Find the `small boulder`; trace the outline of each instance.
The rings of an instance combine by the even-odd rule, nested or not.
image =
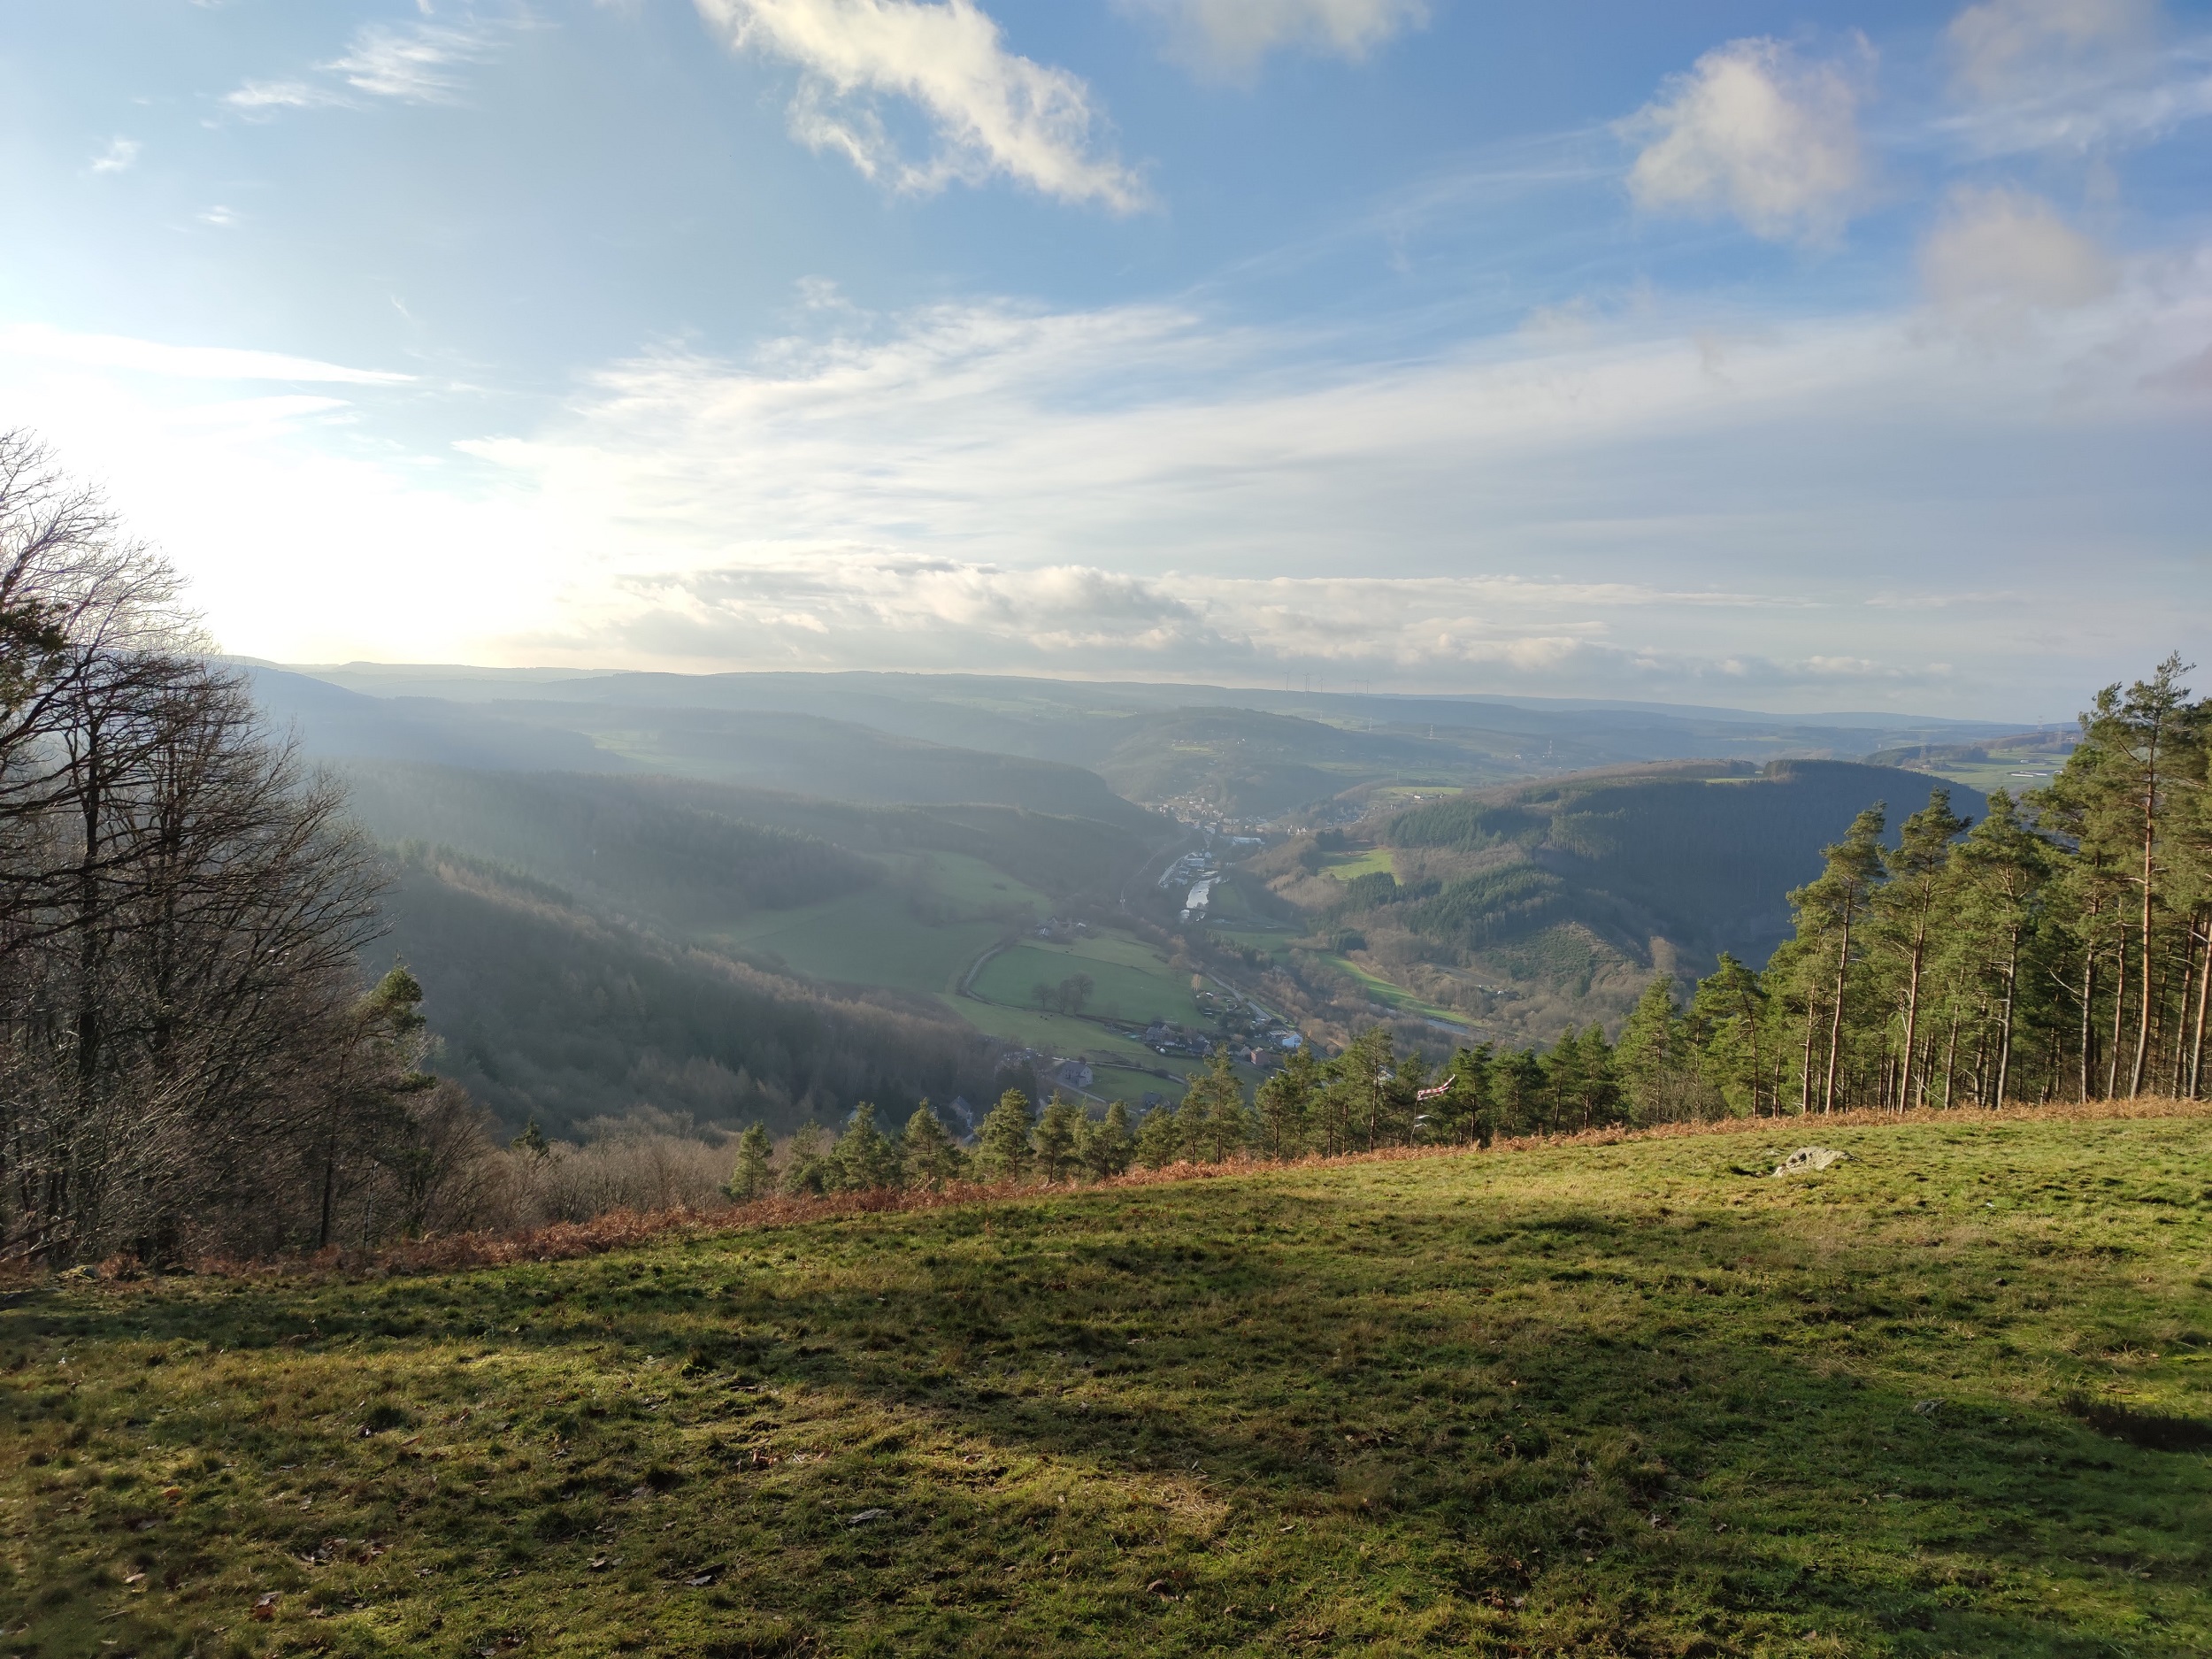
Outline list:
[[[1815,1146],[1806,1146],[1792,1153],[1777,1166],[1773,1172],[1776,1177],[1809,1171],[1824,1171],[1840,1162],[1850,1160],[1850,1155],[1844,1151]]]

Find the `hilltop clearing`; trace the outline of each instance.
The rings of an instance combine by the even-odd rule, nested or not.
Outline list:
[[[1278,1169],[710,1234],[681,1233],[599,1257],[411,1276],[37,1283],[0,1311],[8,1425],[1,1600],[15,1650],[39,1653],[972,1653],[2185,1654],[2212,1638],[2212,1382],[2208,1381],[2212,1116],[2193,1108],[2158,1117],[1956,1114],[1884,1125],[1764,1121],[1732,1132]],[[1766,1171],[1813,1135],[1850,1160],[1779,1179]]]

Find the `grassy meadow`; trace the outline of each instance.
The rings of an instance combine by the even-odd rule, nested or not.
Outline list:
[[[2212,1643],[2212,1115],[1791,1125],[1306,1166],[664,1237],[601,1256],[458,1271],[26,1282],[0,1309],[0,1652],[30,1655],[1020,1654],[2180,1655]],[[1812,1139],[1853,1154],[1826,1172],[1772,1179],[1774,1161]]]
[[[904,889],[866,888],[807,906],[761,911],[718,935],[719,941],[810,978],[839,983],[879,986],[933,996],[951,994],[976,958],[1006,934],[1015,906],[1035,917],[1048,913],[1051,902],[1042,893],[970,856],[934,851],[898,862]]]

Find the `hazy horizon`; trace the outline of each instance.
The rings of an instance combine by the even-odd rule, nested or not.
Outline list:
[[[882,669],[1264,687],[1322,676],[1331,688],[2048,723],[2206,635],[2212,395],[2212,6],[2204,0],[1810,0],[1662,9],[1601,0],[1507,13],[1451,0],[365,0],[302,8],[265,0],[25,0],[0,45],[5,198],[40,250],[0,273],[0,425],[35,428],[176,562],[224,649],[280,663],[403,660],[687,672]]]

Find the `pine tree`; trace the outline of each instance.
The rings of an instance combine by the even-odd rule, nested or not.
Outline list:
[[[1156,1170],[1167,1168],[1183,1156],[1183,1128],[1180,1111],[1171,1103],[1164,1102],[1147,1112],[1137,1128],[1134,1147],[1135,1159],[1148,1168]]]
[[[1634,1119],[1640,1122],[1664,1121],[1674,1116],[1680,1076],[1686,1069],[1686,1036],[1675,1002],[1672,979],[1663,974],[1651,980],[1625,1023],[1614,1054],[1614,1064]]]
[[[961,1150],[926,1100],[909,1118],[902,1133],[901,1148],[907,1179],[911,1185],[939,1190],[958,1177],[963,1161]]]
[[[1749,1116],[1759,1116],[1765,1076],[1760,1033],[1770,994],[1763,986],[1760,976],[1726,951],[1720,953],[1716,972],[1698,983],[1689,1018],[1691,1039],[1711,1080],[1732,1105],[1738,1100]]]
[[[828,1156],[826,1185],[831,1190],[862,1192],[895,1187],[900,1184],[900,1161],[897,1148],[877,1129],[873,1105],[864,1102],[856,1108],[850,1123]]]
[[[1125,1173],[1130,1166],[1134,1152],[1134,1140],[1126,1103],[1118,1099],[1110,1103],[1102,1122],[1087,1124],[1079,1149],[1084,1168],[1094,1179],[1103,1179]]]
[[[1969,828],[1969,821],[1952,812],[1948,789],[1932,789],[1928,806],[1909,817],[1901,827],[1899,846],[1884,856],[1885,881],[1873,896],[1877,938],[1893,961],[1899,981],[1897,997],[1902,1014],[1902,1048],[1896,1065],[1897,1085],[1889,1102],[1903,1111],[1918,1102],[1916,1084],[1922,1081],[1917,1068],[1924,987],[1932,931],[1939,926],[1955,839]]]
[[[1033,1121],[1031,1100],[1021,1090],[1010,1089],[1002,1094],[980,1128],[976,1162],[986,1179],[1001,1181],[1019,1180],[1030,1171],[1034,1159],[1030,1136]]]
[[[739,1138],[735,1162],[731,1176],[722,1189],[725,1195],[738,1202],[749,1202],[769,1191],[773,1185],[772,1143],[765,1125],[757,1122],[748,1127]]]
[[[1978,979],[1992,987],[1998,1011],[1993,1072],[1988,1103],[2001,1106],[2007,1098],[2024,953],[2032,945],[2051,872],[2052,847],[2022,821],[2008,792],[1997,790],[1989,796],[1989,813],[1957,851],[1952,921],[1954,934]]]
[[[827,1190],[832,1171],[827,1162],[827,1140],[820,1125],[809,1121],[802,1124],[786,1148],[785,1167],[780,1185],[787,1194],[820,1194]]]
[[[1269,1157],[1279,1159],[1295,1157],[1307,1148],[1311,1118],[1320,1082],[1319,1068],[1306,1048],[1301,1046],[1259,1088],[1256,1102],[1262,1127],[1262,1145]]]
[[[1863,926],[1883,875],[1882,834],[1886,818],[1884,806],[1878,803],[1857,815],[1842,841],[1824,849],[1824,869],[1819,879],[1789,894],[1801,942],[1818,946],[1827,963],[1826,1010],[1828,1026],[1821,1106],[1824,1114],[1833,1110],[1846,1080],[1843,1067],[1847,1016],[1851,1000],[1853,972],[1863,952]],[[1809,1110],[1811,1035],[1820,998],[1809,998],[1804,1106]]]
[[[1057,1095],[1044,1111],[1034,1135],[1037,1169],[1046,1181],[1057,1183],[1070,1179],[1079,1167],[1079,1133],[1086,1120],[1081,1109]]]

